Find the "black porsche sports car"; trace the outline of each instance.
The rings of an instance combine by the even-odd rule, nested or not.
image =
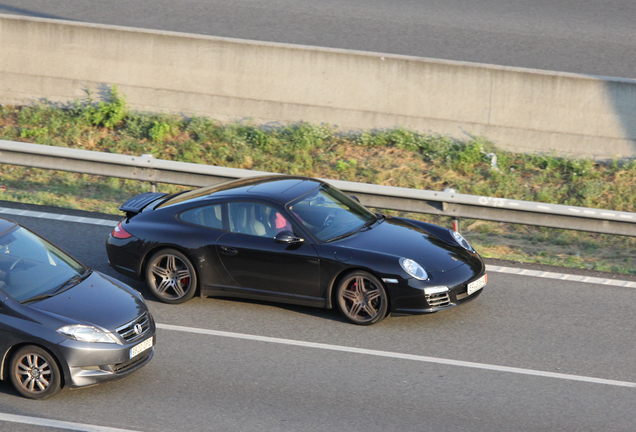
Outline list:
[[[73,388],[87,386],[124,377],[148,363],[153,358],[155,339],[155,323],[140,293],[115,279],[86,267],[44,239],[14,222],[0,218],[0,380],[9,379],[20,394],[31,399],[45,399],[54,395],[63,387]]]
[[[182,303],[198,294],[273,301],[329,308],[337,305],[346,318],[356,324],[368,325],[381,321],[390,311],[393,315],[431,313],[477,298],[486,283],[485,266],[480,256],[459,233],[432,224],[370,212],[355,199],[319,179],[291,176],[269,176],[239,180],[171,195],[150,192],[139,195],[127,201],[119,208],[127,214],[106,240],[110,265],[119,272],[136,279],[144,279],[155,296],[166,303]]]

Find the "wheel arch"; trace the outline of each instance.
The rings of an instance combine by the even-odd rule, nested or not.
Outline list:
[[[197,285],[196,289],[199,290],[200,280],[200,274],[197,267],[197,261],[183,248],[177,245],[169,244],[161,244],[153,247],[147,251],[144,255],[141,260],[140,273],[141,280],[144,281],[146,280],[146,271],[149,259],[157,252],[161,250],[169,249],[173,249],[178,251],[186,256],[190,261],[196,273],[197,279]]]
[[[327,298],[328,303],[327,306],[328,309],[333,309],[336,302],[336,289],[340,282],[349,274],[358,271],[363,271],[373,276],[379,280],[386,293],[388,310],[389,312],[391,309],[391,299],[390,292],[386,284],[378,274],[372,270],[365,267],[359,266],[351,267],[344,269],[337,274],[332,280],[328,288],[329,292]]]
[[[67,374],[69,373],[67,365],[62,363],[57,355],[45,346],[34,342],[21,342],[14,345],[7,350],[2,359],[2,363],[0,363],[0,380],[5,380],[9,379],[10,370],[8,370],[10,366],[11,360],[16,352],[22,348],[28,346],[35,346],[47,352],[54,360],[60,372],[60,388],[64,388],[67,380]]]

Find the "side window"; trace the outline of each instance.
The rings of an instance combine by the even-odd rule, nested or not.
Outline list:
[[[223,229],[222,203],[221,204],[199,207],[185,211],[178,216],[183,221],[198,225],[204,226],[210,228]]]
[[[268,237],[275,237],[277,233],[286,230],[292,231],[292,226],[283,215],[274,208],[265,204],[245,202],[233,202],[228,204],[228,214],[230,225],[230,231],[233,232],[257,236]]]

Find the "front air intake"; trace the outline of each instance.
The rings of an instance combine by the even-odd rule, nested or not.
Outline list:
[[[443,293],[428,295],[426,295],[426,300],[431,307],[436,308],[449,306],[451,303],[448,291],[447,293]]]

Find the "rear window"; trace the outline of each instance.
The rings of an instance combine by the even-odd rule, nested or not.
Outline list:
[[[214,205],[204,206],[186,210],[179,215],[179,219],[185,222],[210,228],[219,229],[223,229],[223,204],[218,204]]]

